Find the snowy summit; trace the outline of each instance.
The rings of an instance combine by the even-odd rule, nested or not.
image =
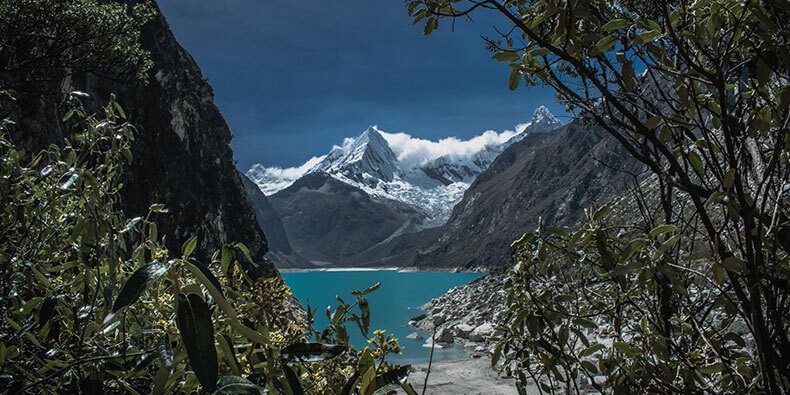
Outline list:
[[[300,166],[291,168],[267,167],[255,163],[247,172],[247,176],[254,181],[265,194],[271,195],[286,188],[305,175],[317,172],[323,172],[340,181],[361,189],[373,197],[379,197],[405,203],[425,213],[430,220],[426,227],[441,225],[448,219],[453,207],[457,203],[476,176],[483,172],[504,149],[531,133],[545,133],[562,126],[561,122],[542,105],[535,112],[531,122],[517,125],[514,131],[487,131],[466,141],[452,137],[434,141],[416,138],[404,133],[388,133],[372,126],[355,138],[346,138],[342,145],[333,147],[326,155],[312,158]]]

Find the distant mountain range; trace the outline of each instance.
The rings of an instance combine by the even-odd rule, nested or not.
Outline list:
[[[325,155],[310,159],[301,166],[287,169],[254,164],[246,174],[265,193],[282,222],[287,237],[294,249],[308,260],[318,264],[331,263],[346,265],[379,264],[402,265],[411,260],[417,247],[421,246],[433,229],[443,225],[472,182],[508,147],[530,135],[549,132],[562,126],[561,122],[543,106],[535,111],[531,122],[517,126],[514,131],[498,132],[489,131],[468,140],[448,138],[437,141],[417,139],[403,133],[387,133],[372,125],[356,138],[346,138],[342,144],[335,146]],[[291,266],[287,263],[275,262],[283,266]]]
[[[402,133],[393,134],[384,132],[373,125],[356,138],[346,138],[340,146],[335,146],[325,155],[311,159],[299,167],[285,169],[254,164],[246,174],[266,195],[270,196],[290,186],[297,180],[310,173],[325,173],[343,183],[359,188],[374,197],[402,202],[425,214],[429,226],[438,226],[447,220],[454,204],[458,202],[469,185],[505,148],[529,134],[547,132],[562,126],[561,122],[543,106],[535,111],[533,118],[529,123],[518,125],[515,130],[498,133],[490,131],[468,140],[449,138],[436,142],[414,138]]]
[[[642,168],[615,139],[601,128],[578,118],[549,134],[533,134],[510,146],[478,177],[455,207],[449,220],[435,232],[438,236],[419,246],[411,261],[416,266],[426,268],[440,267],[470,269],[497,266],[508,263],[511,251],[511,243],[526,232],[536,229],[539,221],[552,226],[571,226],[585,218],[585,209],[595,209],[607,201],[623,194],[629,182],[633,182]]]

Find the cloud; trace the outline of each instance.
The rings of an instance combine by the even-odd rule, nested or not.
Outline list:
[[[443,156],[456,156],[461,157],[474,155],[482,150],[487,146],[493,144],[501,144],[507,141],[517,134],[523,132],[528,124],[518,124],[515,131],[508,130],[501,132],[490,130],[467,140],[462,140],[455,137],[450,137],[435,141],[417,138],[405,133],[394,133],[380,132],[397,156],[403,168],[411,168],[422,165]]]
[[[256,182],[264,194],[269,195],[273,194],[287,187],[321,162],[326,156],[313,157],[302,165],[297,167],[282,168],[278,167],[264,167],[258,164],[253,165],[247,173],[248,176]]]

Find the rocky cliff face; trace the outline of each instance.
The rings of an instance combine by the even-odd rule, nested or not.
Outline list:
[[[596,208],[605,201],[618,195],[624,190],[629,174],[639,168],[615,140],[599,128],[586,125],[578,119],[551,133],[534,133],[508,147],[475,181],[465,193],[461,202],[456,205],[449,220],[442,228],[441,236],[428,247],[418,251],[414,265],[426,267],[442,266],[468,269],[501,265],[508,262],[511,243],[525,232],[535,228],[542,216],[544,224],[559,225],[571,225],[583,218],[585,208]]]
[[[30,150],[36,150],[43,144],[60,141],[63,135],[59,120],[57,105],[69,90],[87,91],[92,97],[85,103],[93,110],[103,105],[114,92],[130,120],[138,130],[133,148],[134,161],[126,175],[124,194],[125,213],[130,217],[146,214],[150,203],[164,203],[170,210],[170,214],[157,216],[160,232],[166,233],[169,248],[179,252],[182,243],[193,234],[199,238],[198,257],[206,260],[222,243],[241,242],[248,247],[261,275],[272,276],[277,274],[272,264],[265,259],[267,243],[235,167],[230,142],[232,136],[228,126],[214,103],[213,91],[194,60],[176,41],[164,17],[160,15],[143,27],[141,40],[154,62],[147,86],[140,83],[122,84],[92,75],[83,75],[52,82],[50,92],[62,92],[58,98],[26,97],[19,106],[26,109],[19,114],[23,119],[21,126],[37,137],[28,141]]]

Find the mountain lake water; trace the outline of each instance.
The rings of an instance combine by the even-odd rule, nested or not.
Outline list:
[[[423,346],[429,334],[407,325],[409,319],[425,312],[418,308],[430,300],[443,294],[454,287],[463,285],[482,275],[481,273],[413,272],[404,272],[396,270],[315,270],[309,271],[283,272],[282,276],[293,293],[306,308],[308,304],[316,311],[314,328],[321,330],[327,326],[329,321],[325,315],[326,306],[332,306],[332,312],[339,303],[335,296],[339,296],[349,303],[353,303],[357,299],[350,293],[354,290],[363,290],[378,282],[382,283],[379,289],[367,295],[371,312],[371,324],[368,336],[373,337],[373,330],[382,329],[394,334],[402,348],[402,355],[388,355],[389,362],[404,363],[427,363],[430,355],[430,348]],[[435,347],[433,361],[464,359],[469,353],[457,344],[440,349]],[[345,324],[353,345],[359,350],[368,344],[355,323],[352,321]],[[414,332],[419,333],[425,339],[419,340],[406,339],[406,336]],[[359,312],[355,307],[352,312]]]

